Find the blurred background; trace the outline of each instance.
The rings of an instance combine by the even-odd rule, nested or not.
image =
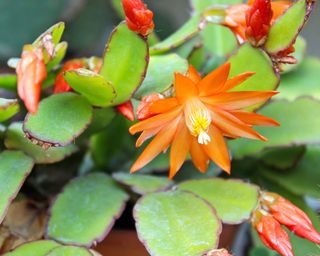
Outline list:
[[[0,67],[5,70],[7,58],[20,55],[22,46],[27,43],[32,43],[34,39],[49,27],[59,21],[66,21],[66,28],[63,39],[69,42],[69,47],[68,53],[70,57],[92,56],[93,55],[101,56],[107,39],[110,32],[117,23],[121,21],[112,7],[111,0],[0,0]],[[192,10],[188,0],[147,0],[146,2],[150,8],[155,12],[156,32],[161,38],[165,37],[176,29],[187,20]],[[308,55],[320,56],[320,8],[318,3],[309,22],[303,32],[308,44]]]

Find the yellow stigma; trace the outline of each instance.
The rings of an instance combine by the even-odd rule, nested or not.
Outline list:
[[[208,144],[211,140],[210,136],[208,134],[209,127],[211,123],[211,115],[209,111],[203,103],[199,100],[194,98],[194,99],[189,100],[185,105],[184,111],[185,115],[186,124],[189,130],[192,135],[198,138],[198,143],[201,144]]]

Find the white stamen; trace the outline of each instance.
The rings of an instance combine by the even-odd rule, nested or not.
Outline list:
[[[209,127],[211,123],[211,114],[209,110],[207,108],[200,100],[196,99],[192,99],[186,103],[185,108],[185,116],[186,124],[189,130],[192,135],[198,138],[198,143],[207,145],[211,140],[210,136],[208,134]]]
[[[207,145],[211,140],[211,139],[207,132],[203,131],[199,134],[198,139],[198,143],[201,144]]]

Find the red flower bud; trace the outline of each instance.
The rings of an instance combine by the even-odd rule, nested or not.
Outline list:
[[[291,202],[276,194],[269,193],[265,193],[267,196],[270,195],[276,198],[274,202],[269,204],[270,211],[275,219],[279,222],[284,225],[290,230],[300,237],[305,238],[315,243],[320,244],[320,234],[313,226],[311,221],[307,215],[300,209],[291,203]]]
[[[273,16],[273,12],[271,6],[271,0],[255,0],[251,8],[247,11],[246,16],[246,20],[247,26],[246,31],[246,35],[251,44],[257,47],[262,45],[265,41],[271,25],[271,21]]]
[[[151,33],[154,27],[153,16],[153,12],[149,10],[145,4],[140,0],[122,0],[122,3],[126,18],[127,26],[128,24],[129,29],[140,34],[144,36],[146,36]]]
[[[78,69],[84,67],[85,64],[83,60],[79,60],[75,59],[76,60],[71,60],[66,62],[63,67],[59,74],[58,74],[56,78],[55,83],[54,93],[61,93],[65,92],[72,91],[72,89],[65,80],[63,76],[64,72],[75,69]]]
[[[132,102],[130,100],[120,105],[116,106],[116,110],[128,119],[128,120],[133,121],[134,121],[135,117],[134,116],[134,110]]]
[[[18,80],[17,85],[18,93],[19,97],[23,100],[26,107],[29,112],[33,114],[37,112],[39,100],[40,100],[41,86],[47,75],[46,68],[44,61],[43,53],[41,48],[33,49],[31,50],[32,46],[26,46],[23,51],[21,58],[18,63],[16,68],[17,78]]]
[[[137,108],[137,119],[141,121],[150,117],[154,114],[150,112],[149,108],[153,102],[159,100],[163,98],[162,94],[154,93],[152,94],[151,94],[142,98],[142,100]]]
[[[271,215],[262,215],[259,219],[255,227],[263,243],[269,248],[275,250],[283,256],[294,256],[288,234],[286,232],[281,226],[278,221],[274,219]]]

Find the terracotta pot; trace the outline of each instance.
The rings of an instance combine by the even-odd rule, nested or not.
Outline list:
[[[136,256],[148,256],[149,254],[139,240],[138,240],[136,232],[133,230],[113,230],[106,238],[105,240],[98,244],[95,250],[99,252],[104,256],[121,256],[125,255]],[[239,226],[224,225],[222,234],[220,238],[219,248],[225,248],[230,249]]]

